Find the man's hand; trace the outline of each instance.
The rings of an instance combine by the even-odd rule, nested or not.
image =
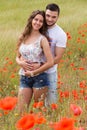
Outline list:
[[[29,61],[22,58],[23,57],[18,58],[20,57],[16,57],[16,60],[19,65],[26,71],[32,71],[38,69],[41,65],[40,63],[34,62],[36,63],[30,62]]]
[[[24,59],[21,57],[16,57],[16,61],[20,67],[21,66],[25,71],[28,70],[29,70],[29,65],[28,61]]]
[[[38,69],[40,67],[40,63],[29,63],[29,70],[32,71]]]

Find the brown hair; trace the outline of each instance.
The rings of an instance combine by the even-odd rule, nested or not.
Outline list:
[[[22,42],[26,40],[29,35],[31,34],[32,28],[32,20],[33,20],[35,16],[39,14],[43,16],[44,20],[43,21],[43,26],[39,29],[41,30],[39,30],[41,34],[46,36],[47,34],[46,35],[47,29],[47,27],[45,17],[45,12],[44,11],[36,10],[35,12],[34,10],[30,16],[27,21],[27,25],[26,25],[21,37],[18,39],[17,47],[17,51],[19,47]]]
[[[58,12],[58,16],[60,14],[60,10],[59,6],[55,3],[51,3],[46,6],[46,10],[49,9],[49,10]]]

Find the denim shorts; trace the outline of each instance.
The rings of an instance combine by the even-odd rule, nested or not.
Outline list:
[[[48,78],[47,73],[43,72],[45,73],[42,73],[38,75],[33,77],[29,77],[21,75],[20,80],[20,88],[40,88],[49,86],[49,82]]]

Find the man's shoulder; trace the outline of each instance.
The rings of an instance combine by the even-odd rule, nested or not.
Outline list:
[[[62,28],[58,25],[57,24],[52,28],[47,30],[50,32],[63,33],[64,33],[66,32],[62,29],[64,28]]]
[[[64,28],[62,28],[58,25],[56,25],[55,28],[54,32],[56,35],[55,34],[56,40],[60,43],[66,43],[67,39],[67,37],[66,32],[62,29]]]
[[[65,33],[64,29],[60,26],[58,25],[56,25],[55,28],[55,30],[61,32],[61,33]]]
[[[56,34],[57,38],[59,36],[60,37],[64,37],[62,36],[66,37],[66,33],[63,29],[63,27],[62,29],[59,25],[55,25],[54,30],[53,28],[53,33]]]

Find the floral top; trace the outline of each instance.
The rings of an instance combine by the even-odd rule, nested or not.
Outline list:
[[[36,62],[40,63],[43,62],[44,62],[42,57],[43,55],[43,51],[41,47],[41,39],[43,38],[42,34],[34,43],[26,44],[22,43],[19,49],[19,52],[24,59],[27,60],[28,60],[29,63]],[[20,75],[24,75],[24,71],[22,67],[19,72]]]

